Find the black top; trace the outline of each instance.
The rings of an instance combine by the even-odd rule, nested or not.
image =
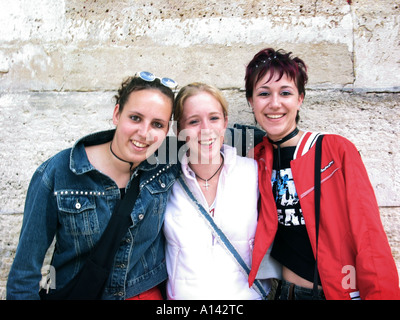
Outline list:
[[[126,193],[126,190],[127,189],[123,188],[118,189],[120,190],[121,197],[121,201],[123,199]]]
[[[271,256],[298,275],[307,280],[313,282],[314,278],[314,268],[315,260],[303,217],[302,211],[294,183],[290,166],[290,162],[293,158],[296,147],[285,147],[280,149],[280,172],[277,171],[278,161],[277,149],[274,149],[274,166],[271,180],[278,213],[278,228],[271,253]]]

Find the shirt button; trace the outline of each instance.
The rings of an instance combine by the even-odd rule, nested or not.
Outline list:
[[[138,218],[140,219],[138,220],[142,220],[144,217],[144,215],[143,214],[139,214]]]
[[[77,201],[75,205],[75,207],[78,211],[81,207],[81,204]]]

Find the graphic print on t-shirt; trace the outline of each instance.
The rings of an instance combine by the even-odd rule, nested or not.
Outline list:
[[[278,220],[280,224],[287,226],[305,225],[305,224],[300,206],[299,199],[295,187],[291,169],[290,168],[280,169],[280,175],[277,180],[276,170],[273,170],[272,177],[271,181],[273,186],[273,191],[276,198],[277,209],[278,213]]]

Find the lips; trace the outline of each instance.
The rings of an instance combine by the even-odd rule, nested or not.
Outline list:
[[[279,119],[285,116],[285,114],[266,114],[266,117],[269,119]]]
[[[143,143],[136,140],[132,140],[132,142],[131,140],[132,144],[138,148],[145,148],[149,146],[148,144]]]
[[[199,141],[199,144],[202,145],[209,146],[213,144],[216,140],[215,137],[214,139],[204,140]]]

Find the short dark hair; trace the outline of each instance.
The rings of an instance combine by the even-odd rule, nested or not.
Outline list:
[[[305,86],[308,80],[307,68],[303,60],[297,57],[291,58],[291,52],[288,53],[281,49],[277,51],[271,48],[266,48],[257,53],[246,67],[245,83],[246,97],[248,100],[253,94],[254,85],[270,71],[271,71],[269,81],[273,78],[275,72],[279,72],[279,77],[277,81],[279,81],[284,74],[294,81],[298,90],[299,94],[303,94],[305,97]],[[300,118],[298,112],[296,119],[296,123],[298,123]]]
[[[119,110],[121,113],[125,104],[129,98],[129,96],[132,92],[137,91],[149,89],[156,89],[168,97],[171,101],[173,106],[174,100],[174,94],[172,90],[161,83],[159,79],[155,79],[154,81],[145,81],[139,77],[133,76],[135,77],[130,77],[123,81],[120,88],[118,90],[118,94],[114,96],[117,105],[119,103]]]

